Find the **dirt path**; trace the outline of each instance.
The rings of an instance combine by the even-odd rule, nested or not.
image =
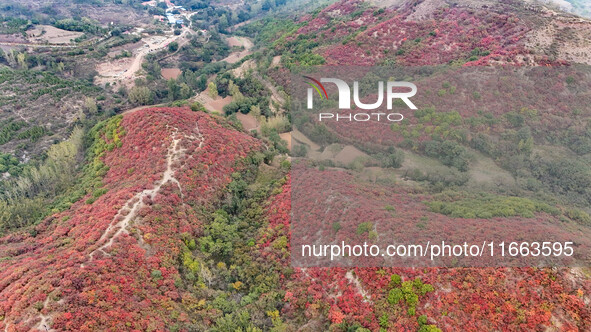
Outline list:
[[[130,66],[124,74],[122,78],[125,79],[132,79],[135,75],[138,70],[140,70],[142,61],[146,55],[153,52],[158,51],[181,38],[184,38],[187,34],[189,30],[185,27],[180,35],[176,36],[174,35],[160,42],[157,42],[153,44],[147,43],[145,47],[136,55]]]
[[[99,84],[112,83],[119,81],[128,88],[133,87],[135,79],[138,77],[137,72],[141,69],[141,65],[146,55],[159,51],[167,47],[170,43],[175,42],[180,40],[179,45],[179,49],[188,42],[188,38],[185,38],[190,31],[188,27],[184,27],[180,35],[174,35],[166,37],[159,36],[147,38],[144,41],[145,45],[139,48],[129,64],[125,63],[118,66],[108,65],[114,61],[110,60],[105,63],[97,64],[97,70],[100,75],[96,77]]]
[[[131,113],[144,109],[158,107],[165,106],[161,104],[157,104],[159,105],[150,105],[138,106],[124,111],[120,114],[126,114]]]
[[[245,57],[252,54],[251,49],[254,45],[252,41],[245,37],[238,37],[234,36],[227,39],[227,42],[230,47],[238,47],[243,46],[244,50],[236,52],[232,52],[229,56],[220,61],[225,61],[231,64],[235,63],[241,60]]]
[[[35,329],[42,331],[50,332],[55,331],[54,329],[50,328],[50,321],[51,317],[47,315],[40,313],[37,318],[40,318],[40,322],[35,326]],[[47,308],[49,301],[50,297],[48,295],[43,304],[43,309]],[[4,330],[7,331],[7,329]]]
[[[195,140],[197,138],[200,142],[199,149],[204,145],[204,138],[196,125],[195,131],[196,135],[182,135],[185,137],[179,137],[178,129],[175,128],[171,137],[172,141],[168,149],[167,158],[167,167],[163,174],[162,178],[155,184],[154,188],[141,191],[128,200],[118,212],[111,223],[103,233],[97,243],[105,242],[99,247],[88,254],[88,262],[92,261],[95,255],[99,252],[106,256],[112,256],[106,250],[112,246],[115,240],[123,234],[129,234],[128,228],[131,222],[136,218],[138,213],[145,205],[144,198],[149,198],[153,200],[159,193],[162,187],[166,184],[171,183],[176,184],[181,192],[181,197],[184,197],[181,185],[174,175],[176,171],[173,168],[173,164],[181,159],[184,155],[185,149],[180,148],[179,144],[183,138]],[[84,262],[80,268],[85,266]]]
[[[199,144],[198,148],[201,149],[205,143],[204,137],[196,123],[192,134],[180,134],[177,128],[173,128],[171,136],[171,142],[168,148],[166,159],[167,165],[161,179],[155,183],[154,188],[141,191],[128,200],[118,211],[111,223],[103,233],[96,244],[103,243],[102,245],[88,254],[88,259],[86,263],[92,262],[96,253],[101,252],[104,256],[111,257],[111,254],[105,251],[112,246],[115,240],[123,234],[129,234],[129,229],[130,223],[138,217],[138,213],[145,205],[144,198],[154,199],[160,192],[163,186],[169,183],[172,183],[178,186],[182,199],[184,195],[182,187],[175,174],[178,169],[174,169],[172,166],[185,157],[186,149],[181,148],[180,143],[183,139],[188,139],[193,141],[198,140]],[[37,317],[40,321],[34,328],[42,331],[51,332],[56,331],[51,328],[52,315],[39,313]],[[138,110],[156,106],[153,105],[137,107],[129,110],[123,113],[134,112]],[[48,295],[43,304],[43,310],[48,307],[50,296]],[[10,324],[6,324],[4,331],[8,332]],[[144,245],[141,236],[138,241],[140,245]],[[83,269],[86,265],[83,262],[79,267]],[[124,218],[118,221],[122,217]]]
[[[365,302],[371,302],[371,295],[366,292],[363,288],[360,282],[357,277],[353,275],[351,271],[348,271],[345,276],[345,277],[349,282],[354,284],[355,288],[357,291],[363,298]]]

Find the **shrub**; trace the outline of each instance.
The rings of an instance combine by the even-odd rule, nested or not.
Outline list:
[[[202,104],[198,102],[193,102],[190,107],[192,111],[197,112],[207,112],[207,110]]]
[[[467,171],[468,169],[469,156],[465,148],[455,141],[445,140],[443,141],[433,140],[424,143],[424,150],[427,156],[433,157],[438,159],[445,165],[454,167],[463,172]]]
[[[264,119],[261,123],[261,134],[266,137],[270,135],[271,131],[274,130],[278,133],[282,133],[287,132],[291,130],[291,125],[288,118],[286,116],[280,115],[280,116]]]
[[[163,279],[162,278],[162,272],[159,270],[153,270],[151,273],[151,277],[155,280]]]
[[[560,211],[556,208],[544,203],[520,197],[511,197],[497,196],[489,194],[482,194],[477,197],[464,199],[450,202],[448,201],[440,201],[426,202],[432,212],[440,213],[446,215],[456,218],[481,218],[486,219],[496,217],[506,217],[519,216],[529,218],[533,218],[535,212],[545,212],[554,215],[559,215]]]
[[[178,50],[179,46],[177,42],[171,42],[168,46],[168,50],[171,52],[176,52]]]
[[[293,147],[292,155],[295,157],[305,157],[307,154],[307,150],[306,146],[302,144],[298,144]]]
[[[153,103],[153,95],[149,88],[147,87],[137,87],[137,86],[132,88],[129,92],[129,98],[132,103],[138,105],[148,105]]]
[[[393,306],[398,306],[402,303],[406,304],[408,308],[407,312],[410,316],[414,316],[416,313],[416,305],[418,304],[419,296],[424,296],[428,292],[434,291],[433,285],[428,284],[424,284],[421,279],[417,277],[413,280],[408,280],[401,283],[398,275],[392,275],[391,280],[390,287],[392,287],[389,292],[387,298],[387,303]]]
[[[446,187],[453,186],[461,186],[468,182],[470,178],[468,174],[455,170],[455,169],[443,166],[437,166],[435,167],[431,167],[428,171],[424,172],[418,169],[414,169],[406,173],[405,177],[415,181],[426,181],[435,186],[442,186]]]
[[[380,160],[381,166],[385,168],[391,167],[392,168],[400,168],[404,161],[404,154],[402,151],[396,150],[392,147],[390,147],[386,153],[378,154],[376,157],[376,159]]]
[[[370,222],[364,222],[359,224],[356,230],[357,235],[361,235],[365,233],[369,233],[373,228],[373,224]]]
[[[514,111],[507,113],[504,115],[506,120],[515,128],[523,126],[525,122],[524,116]]]
[[[582,224],[587,225],[591,224],[591,217],[589,214],[582,210],[578,209],[571,209],[566,212],[567,216],[571,219]]]

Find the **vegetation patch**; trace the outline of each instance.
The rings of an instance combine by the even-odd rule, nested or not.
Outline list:
[[[495,217],[511,217],[518,216],[528,218],[533,218],[536,212],[543,212],[555,215],[560,215],[560,210],[545,203],[532,200],[527,198],[499,196],[488,194],[481,194],[475,197],[456,200],[446,194],[442,194],[437,197],[444,199],[425,203],[429,207],[431,211],[456,218],[480,218],[487,219]]]

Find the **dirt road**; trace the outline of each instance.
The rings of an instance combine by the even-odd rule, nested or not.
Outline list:
[[[230,47],[240,47],[240,46],[244,47],[244,50],[232,53],[227,57],[221,60],[230,63],[235,63],[239,61],[248,55],[252,54],[251,49],[254,46],[252,41],[245,37],[240,37],[234,36],[227,39],[227,42]]]
[[[141,69],[141,65],[144,58],[147,54],[158,51],[166,47],[171,43],[185,37],[189,32],[189,28],[184,27],[180,35],[174,35],[167,38],[161,41],[147,40],[146,45],[142,47],[136,55],[132,62],[130,66],[124,73],[121,79],[130,79],[134,78],[137,71]]]
[[[171,42],[179,42],[179,48],[189,40],[186,37],[191,30],[187,27],[183,27],[181,34],[177,35],[163,36],[152,36],[141,40],[146,44],[135,51],[132,58],[113,60],[110,59],[104,63],[98,64],[96,69],[99,74],[96,79],[96,83],[100,85],[108,83],[113,84],[119,82],[128,88],[133,87],[135,79],[138,77],[137,73],[140,69],[145,56],[151,53],[159,51],[167,47]]]

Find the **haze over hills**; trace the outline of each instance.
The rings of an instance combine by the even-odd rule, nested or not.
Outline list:
[[[307,7],[303,3],[277,0],[225,1],[178,0],[174,1],[76,1],[50,11],[50,3],[30,2],[1,7],[0,108],[0,233],[0,327],[7,331],[424,331],[534,330],[583,331],[591,329],[591,271],[589,267],[458,267],[453,260],[444,267],[293,267],[293,246],[303,240],[387,241],[403,233],[424,240],[456,228],[466,238],[487,228],[482,225],[522,226],[517,236],[536,234],[562,240],[575,233],[584,238],[575,247],[585,250],[590,229],[591,175],[591,115],[589,85],[591,54],[591,22],[555,9],[521,1],[375,0],[338,0]],[[297,99],[290,88],[295,71],[325,65],[417,68],[423,93],[415,98],[421,107],[403,122],[385,125],[371,121],[362,129],[341,123],[320,124],[314,116],[300,117],[290,112]],[[312,229],[307,235],[293,231],[292,199],[303,199],[311,203],[305,211]],[[121,15],[117,19],[99,18],[100,7]],[[301,166],[306,169],[305,178],[296,177]]]
[[[586,17],[591,17],[591,5],[588,1],[582,0],[548,0],[543,2],[557,6],[562,10],[574,13],[581,16]]]

